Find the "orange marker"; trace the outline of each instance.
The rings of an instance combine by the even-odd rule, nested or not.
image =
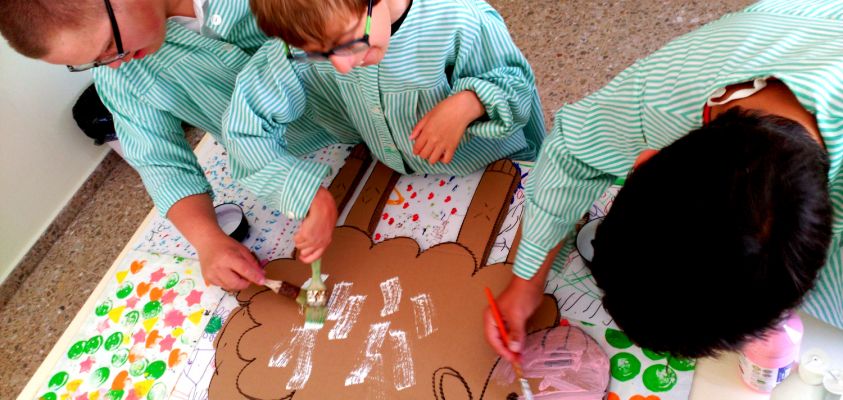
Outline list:
[[[493,315],[504,345],[509,349],[509,341],[508,334],[504,326],[501,314],[497,306],[494,296],[489,288],[485,287],[485,292]],[[520,362],[515,362],[513,365],[516,375],[520,383],[525,400],[533,400],[533,394],[530,388],[529,383],[523,376],[523,373],[521,367]]]

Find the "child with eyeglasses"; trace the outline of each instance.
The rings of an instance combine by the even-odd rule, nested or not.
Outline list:
[[[233,290],[245,288],[251,282],[262,284],[263,272],[246,247],[226,235],[218,225],[210,195],[211,188],[184,134],[182,123],[186,122],[208,132],[221,142],[222,121],[232,93],[237,75],[250,58],[267,40],[267,36],[258,28],[246,0],[153,0],[137,1],[91,0],[58,1],[46,0],[0,0],[0,32],[13,49],[26,56],[54,64],[67,65],[71,71],[91,70],[100,98],[113,115],[116,132],[127,160],[139,173],[158,212],[170,219],[197,251],[204,279],[209,283]]]
[[[378,160],[398,172],[468,175],[499,159],[533,160],[545,134],[542,111],[531,67],[512,40],[500,15],[483,0],[250,0],[259,25],[268,35],[282,39],[269,41],[250,61],[238,78],[224,134],[232,157],[232,174],[254,192],[305,219],[295,240],[303,262],[315,260],[328,245],[336,220],[334,201],[318,184],[327,173],[325,166],[300,161],[287,155],[286,142],[310,140],[314,148],[325,144],[326,137],[307,138],[305,131],[287,129],[287,125],[303,113],[329,132],[332,140],[342,142],[365,142]],[[292,70],[287,61],[295,60]]]

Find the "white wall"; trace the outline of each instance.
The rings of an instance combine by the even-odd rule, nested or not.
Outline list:
[[[81,131],[72,119],[71,108],[78,96],[90,82],[90,73],[70,73],[63,67],[28,59],[16,53],[0,37],[0,193],[2,197],[0,208],[0,281],[4,280],[106,154],[107,146],[96,146]]]

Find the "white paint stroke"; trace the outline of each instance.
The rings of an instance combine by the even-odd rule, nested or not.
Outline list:
[[[392,342],[396,360],[393,368],[395,389],[399,391],[411,387],[415,385],[414,365],[414,361],[412,357],[411,350],[407,338],[407,334],[402,330],[390,330],[389,334]]]
[[[338,320],[342,316],[348,300],[353,283],[347,282],[339,282],[334,285],[329,301],[327,305],[328,309],[327,320],[334,321]]]
[[[361,312],[363,304],[367,296],[361,295],[356,295],[348,298],[343,315],[339,318],[334,326],[330,331],[328,336],[329,340],[339,340],[346,339],[357,321]]]
[[[385,317],[398,311],[399,305],[402,295],[402,288],[398,277],[395,277],[381,283],[380,286],[384,301],[384,305],[381,311],[381,317]]]
[[[313,351],[315,347],[317,330],[308,329],[301,327],[294,327],[292,330],[293,336],[290,340],[288,346],[280,353],[270,358],[268,366],[276,368],[285,368],[294,356],[298,359],[293,373],[286,386],[286,390],[298,390],[302,389],[309,379],[312,369],[312,359]],[[274,347],[276,352],[284,347],[279,344]]]
[[[434,325],[435,313],[435,308],[431,296],[428,294],[421,294],[410,298],[413,303],[417,335],[420,339],[428,336],[439,329]]]
[[[375,364],[384,362],[380,351],[388,330],[390,322],[371,324],[362,358],[358,363],[358,367],[353,370],[347,377],[345,381],[345,386],[348,386],[363,383]]]

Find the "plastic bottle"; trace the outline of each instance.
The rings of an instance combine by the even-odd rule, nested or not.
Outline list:
[[[794,364],[797,359],[804,330],[802,322],[797,314],[790,312],[779,325],[767,333],[761,338],[751,341],[744,346],[739,357],[741,377],[745,384],[755,391],[763,393],[769,393],[780,383],[788,377]]]

